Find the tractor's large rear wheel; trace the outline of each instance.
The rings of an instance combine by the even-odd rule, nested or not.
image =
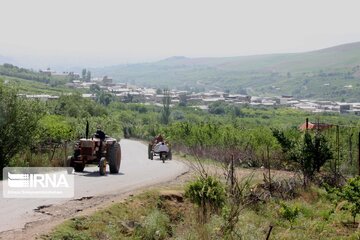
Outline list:
[[[119,173],[120,166],[121,162],[121,148],[119,143],[117,142],[109,146],[108,152],[108,161],[110,169],[110,173]]]

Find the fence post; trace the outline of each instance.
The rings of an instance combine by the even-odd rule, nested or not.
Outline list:
[[[271,224],[269,227],[269,230],[267,234],[266,240],[269,240],[270,239],[270,235],[273,228],[273,227]]]
[[[360,133],[359,131],[358,140],[358,173],[360,177]]]
[[[65,153],[64,162],[64,167],[67,167],[67,141],[65,141],[64,146],[64,155]]]
[[[232,153],[231,158],[231,192],[234,193],[234,187],[235,183],[234,176],[234,156]]]
[[[351,133],[349,137],[349,160],[351,168],[353,165],[353,155],[352,151],[353,151],[352,145],[352,141],[353,133]]]
[[[269,183],[269,187],[270,197],[272,193],[271,188],[271,169],[270,160],[269,145],[267,145],[267,155],[268,167]]]
[[[335,167],[336,181],[338,176],[339,171],[337,170],[339,170],[340,156],[340,144],[339,129],[339,125],[337,125],[336,128],[336,136],[337,152],[337,157],[335,163]]]

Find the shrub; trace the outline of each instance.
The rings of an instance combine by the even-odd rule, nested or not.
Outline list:
[[[337,195],[342,199],[347,201],[347,205],[346,205],[345,209],[349,210],[353,218],[354,223],[355,223],[357,214],[360,214],[360,177],[358,176],[359,177],[349,179],[346,185],[337,192]]]
[[[280,203],[281,207],[279,211],[280,216],[285,219],[289,221],[292,229],[292,226],[294,222],[298,216],[300,211],[298,207],[296,206],[290,206],[284,203]]]
[[[34,101],[28,101],[18,96],[16,90],[4,85],[0,82],[0,178],[2,174],[2,169],[8,165],[10,160],[19,153],[27,148],[31,147],[38,124],[39,120],[43,114],[43,110],[40,104]]]
[[[147,216],[146,217],[144,221],[143,227],[138,229],[138,235],[140,235],[141,239],[150,240],[166,239],[170,234],[168,233],[171,233],[170,222],[170,221],[167,215],[160,211],[156,209],[155,209]]]
[[[211,214],[211,212],[216,212],[223,207],[226,199],[225,192],[225,188],[223,184],[217,179],[213,177],[209,176],[204,176],[206,177],[201,177],[196,180],[192,182],[186,187],[185,196],[189,198],[191,202],[195,203],[202,211],[201,213],[203,222],[206,222],[208,214],[209,209]]]

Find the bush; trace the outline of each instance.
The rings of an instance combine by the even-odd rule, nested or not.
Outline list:
[[[139,236],[140,234],[141,239],[150,240],[166,239],[170,234],[171,232],[170,221],[167,215],[166,215],[162,212],[156,209],[155,209],[145,218],[144,223],[142,228],[138,228],[137,233]]]
[[[349,179],[346,185],[337,192],[337,195],[341,198],[339,199],[346,200],[347,204],[345,208],[347,210],[349,210],[353,218],[354,224],[356,221],[356,217],[360,212],[360,177],[358,176],[359,177]]]
[[[8,165],[10,160],[17,154],[31,146],[34,138],[36,129],[37,129],[39,120],[43,114],[43,110],[38,102],[26,100],[17,95],[17,91],[8,86],[3,85],[0,80],[0,177],[2,174],[2,169]]]
[[[203,222],[207,222],[208,212],[209,209],[211,214],[211,212],[216,212],[223,207],[226,199],[225,191],[225,187],[219,180],[215,178],[210,176],[202,177],[192,182],[186,187],[185,196],[189,198],[191,202],[195,203],[202,211],[201,213]]]
[[[280,216],[285,219],[289,221],[292,229],[292,226],[294,222],[298,216],[300,211],[298,207],[296,206],[290,206],[284,203],[280,203],[281,207],[279,211]]]

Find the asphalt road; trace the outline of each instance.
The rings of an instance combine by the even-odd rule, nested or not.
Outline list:
[[[83,197],[107,195],[112,194],[120,194],[148,186],[169,181],[187,171],[187,166],[176,160],[167,161],[164,163],[157,158],[152,161],[147,159],[147,146],[139,142],[130,140],[121,140],[122,158],[119,174],[108,174],[105,176],[99,176],[98,167],[86,167],[83,173],[75,173],[75,194],[74,199],[78,199]],[[43,205],[58,204],[62,204],[73,199],[13,199],[3,198],[2,193],[2,186],[3,182],[0,182],[1,193],[0,200],[0,232],[23,228],[26,223],[33,222],[41,219],[41,214],[35,214],[34,209]]]

